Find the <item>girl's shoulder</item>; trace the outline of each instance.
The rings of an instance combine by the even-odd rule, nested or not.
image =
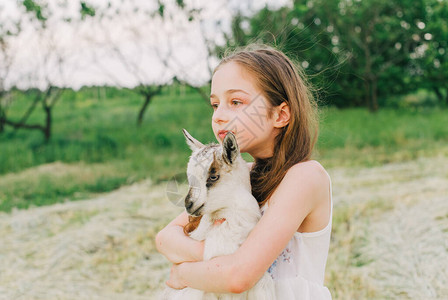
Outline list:
[[[307,160],[309,161],[300,162],[292,166],[286,173],[279,187],[280,187],[286,190],[294,191],[301,187],[299,190],[303,190],[305,184],[307,189],[313,191],[313,197],[307,199],[316,204],[327,202],[328,196],[327,190],[328,190],[330,183],[330,176],[323,166],[317,160]]]
[[[309,161],[300,162],[292,166],[287,172],[288,173],[286,174],[291,173],[297,176],[302,176],[306,175],[309,176],[313,176],[317,179],[320,179],[324,181],[324,183],[329,179],[329,175],[325,168],[317,161],[315,160],[307,160]]]
[[[298,163],[294,165],[287,171],[287,175],[293,176],[297,180],[304,180],[304,179],[316,188],[316,190],[321,191],[319,199],[317,202],[328,202],[326,201],[328,194],[326,191],[330,189],[331,181],[330,175],[322,165],[318,161],[314,160],[310,160]]]
[[[296,187],[291,182],[296,182],[296,186],[301,182],[305,181],[306,185],[302,185],[301,189],[307,188],[310,192],[306,194],[306,198],[309,203],[310,210],[309,212],[298,229],[299,232],[318,232],[327,226],[331,219],[331,179],[328,173],[322,165],[317,160],[309,160],[309,161],[298,163],[289,169],[285,177],[289,175],[290,189],[295,191]]]
[[[296,231],[303,232],[317,232],[328,225],[331,217],[331,207],[330,178],[324,167],[318,162],[314,160],[298,163],[289,168],[282,180],[266,203],[266,206],[263,210],[267,208],[276,214],[282,214],[285,222],[295,223],[300,220],[296,225]],[[284,226],[292,226],[290,224]]]
[[[321,178],[324,179],[327,177],[329,178],[329,175],[325,168],[317,161],[315,160],[307,160],[309,161],[300,162],[292,166],[287,172],[288,173],[294,173],[295,175],[304,174],[304,173],[309,174],[313,174],[320,175]],[[251,170],[253,166],[254,162],[247,162],[247,167]]]

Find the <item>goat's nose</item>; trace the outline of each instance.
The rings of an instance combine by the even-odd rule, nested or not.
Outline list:
[[[186,200],[185,203],[185,207],[187,210],[188,211],[192,208],[193,204],[193,202],[191,201]]]
[[[193,201],[190,200],[192,192],[192,189],[190,188],[188,193],[186,197],[185,198],[185,207],[187,210],[188,212],[192,207],[193,205]]]

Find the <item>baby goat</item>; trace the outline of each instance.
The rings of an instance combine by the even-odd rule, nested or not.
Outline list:
[[[204,145],[192,137],[184,128],[183,133],[189,146],[193,152],[188,163],[187,172],[189,187],[189,191],[185,199],[185,206],[188,213],[194,216],[203,216],[197,228],[190,233],[190,237],[199,241],[205,240],[204,247],[204,260],[209,260],[214,257],[234,253],[240,246],[261,217],[259,206],[256,200],[251,193],[250,174],[246,163],[240,154],[236,139],[232,132],[228,132],[223,141],[222,146],[218,144],[210,144]],[[179,290],[169,288],[165,290],[164,299],[251,299],[256,300],[269,299],[275,299],[274,283],[267,271],[252,289],[239,294],[227,293],[218,294],[205,292],[190,288]]]

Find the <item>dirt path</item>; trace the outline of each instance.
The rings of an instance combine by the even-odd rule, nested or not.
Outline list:
[[[334,297],[340,299],[447,299],[448,295],[448,157],[423,158],[410,162],[393,164],[367,169],[339,169],[330,171],[334,188],[333,193],[335,201],[335,215],[341,218],[346,217],[348,222],[341,225],[336,224],[327,267],[327,279],[334,281]]]
[[[154,241],[155,234],[183,209],[169,202],[166,195],[166,184],[154,185],[146,181],[116,191],[95,199],[67,203],[15,212],[10,214],[0,213],[0,299],[156,299],[163,286],[169,271],[169,263],[155,250]],[[358,299],[365,298],[386,299],[439,299],[448,294],[448,157],[436,157],[366,169],[328,169],[332,179],[335,208],[333,237],[327,269],[327,277],[334,299]]]
[[[166,185],[154,186],[148,181],[120,189],[114,192],[92,200],[71,202],[0,215],[0,299],[155,299],[155,293],[164,283],[168,274],[168,263],[155,249],[153,241],[156,233],[171,219],[181,212],[182,208],[174,206],[166,198]]]

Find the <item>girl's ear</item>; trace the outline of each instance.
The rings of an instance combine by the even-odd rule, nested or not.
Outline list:
[[[230,165],[235,161],[239,153],[239,148],[237,144],[236,138],[233,133],[229,131],[224,138],[222,146],[223,146],[223,151],[222,155],[224,162],[225,162]]]
[[[290,114],[291,116],[289,105],[285,103],[287,102],[282,102],[281,104],[274,108],[275,109],[274,116],[274,127],[276,128],[280,128],[284,127],[288,124],[290,119]]]
[[[182,129],[184,135],[186,139],[186,142],[192,151],[194,151],[198,149],[203,147],[204,145],[200,142],[194,138],[184,129]]]

